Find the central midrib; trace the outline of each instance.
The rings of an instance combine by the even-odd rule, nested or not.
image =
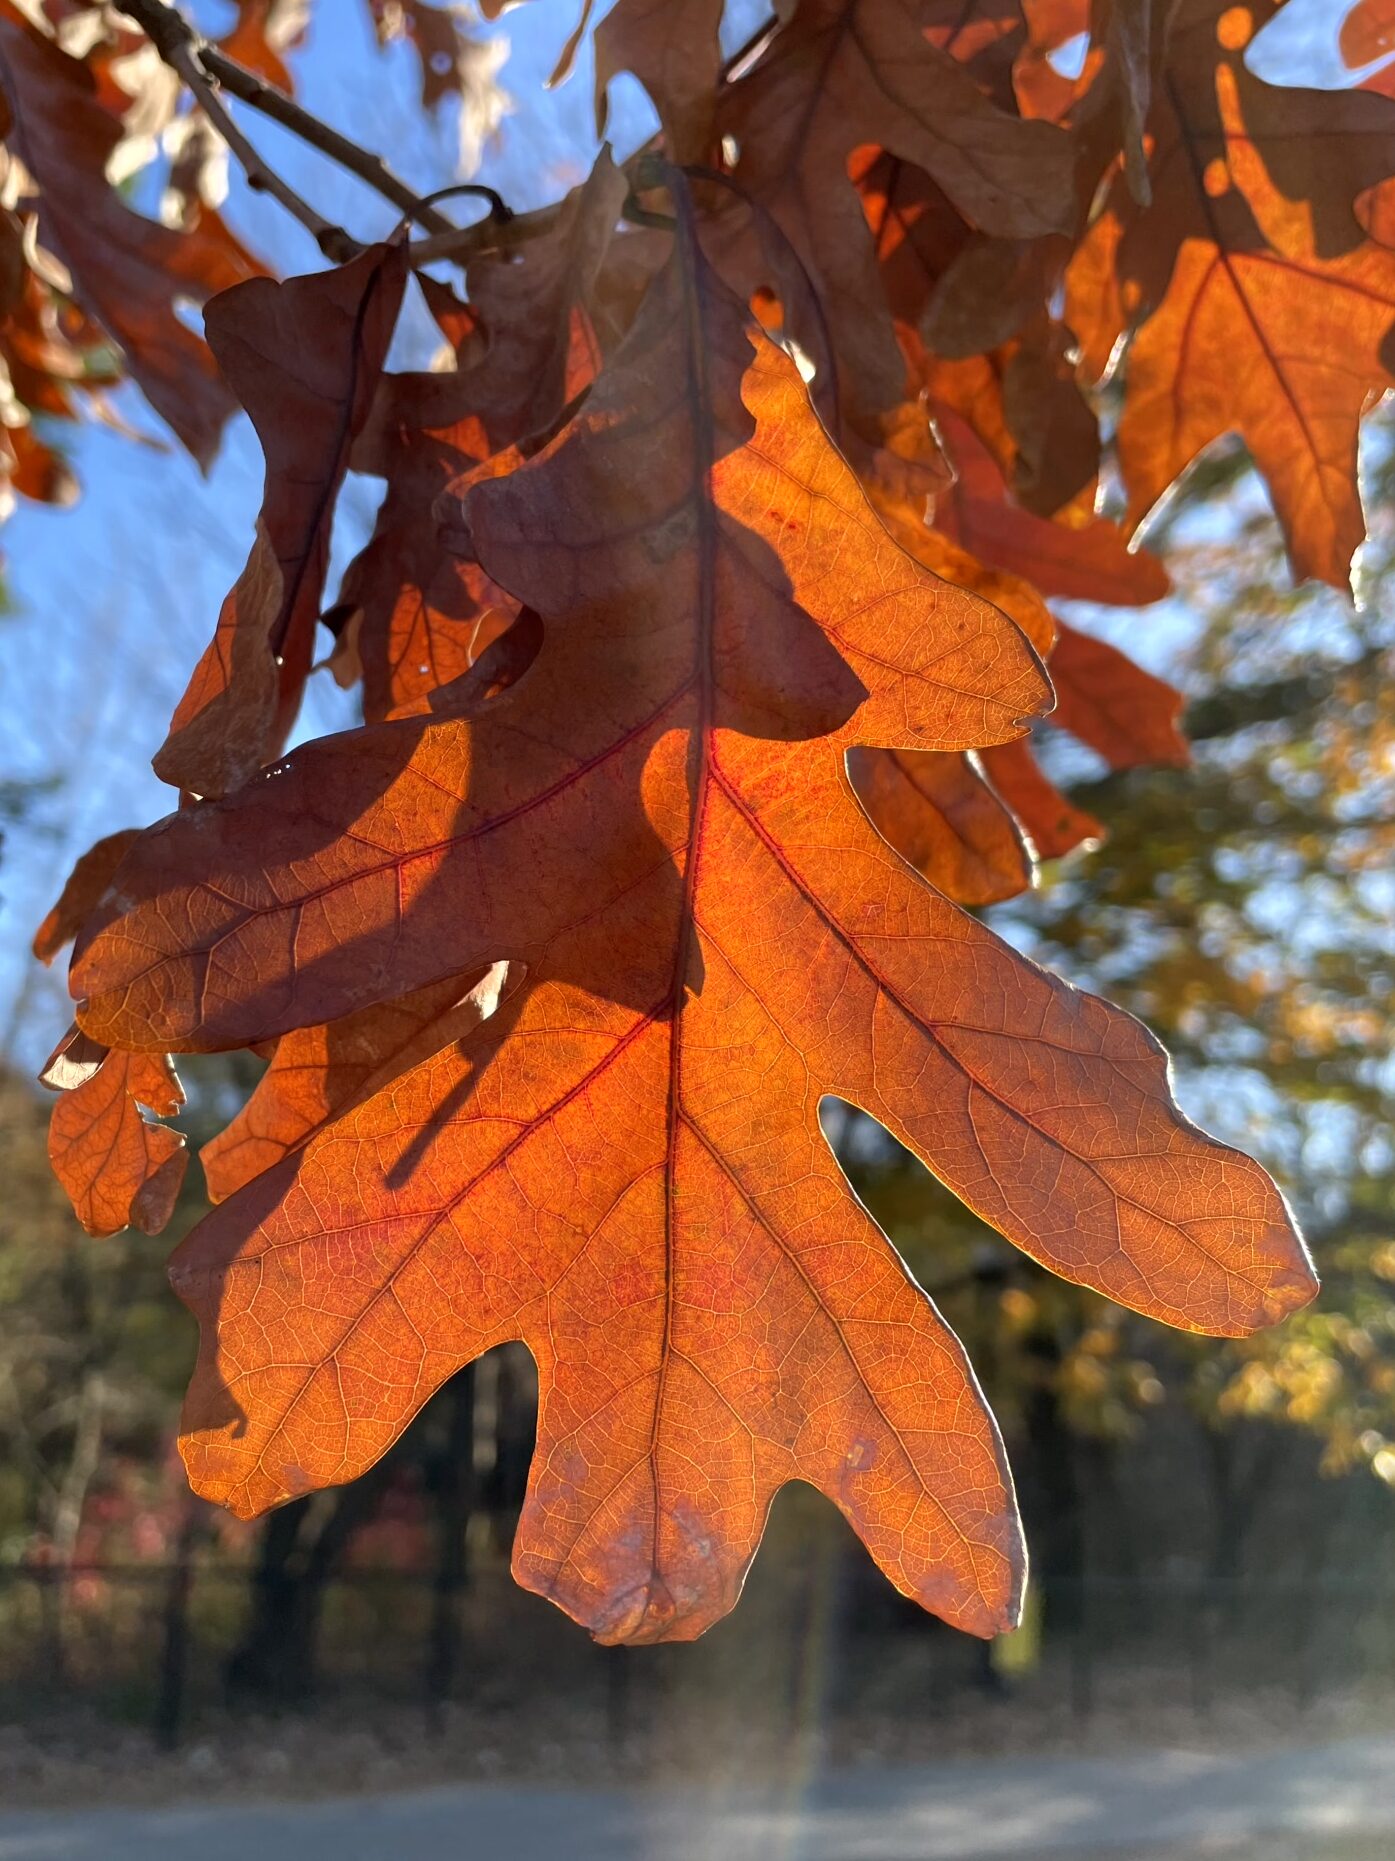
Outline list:
[[[709,778],[709,746],[713,717],[713,671],[712,658],[717,534],[711,488],[715,446],[702,313],[702,261],[687,191],[680,186],[673,191],[677,225],[675,252],[686,327],[688,366],[685,372],[693,449],[693,494],[697,509],[697,605],[693,681],[697,696],[697,712],[689,740],[687,766],[690,795],[690,827],[670,993],[669,1050],[664,1187],[663,1327],[649,1451],[652,1492],[651,1574],[658,1576],[661,1499],[658,1457],[672,1339],[674,1304],[674,1215],[678,1141],[682,1120],[682,1018],[695,934],[694,906]]]

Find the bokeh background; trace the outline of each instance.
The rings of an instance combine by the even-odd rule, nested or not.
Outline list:
[[[1148,611],[1068,610],[1186,692],[1192,767],[1110,774],[1082,748],[1047,734],[1049,770],[1102,833],[990,921],[1032,955],[1142,1015],[1174,1053],[1179,1098],[1196,1120],[1265,1161],[1300,1212],[1325,1280],[1320,1300],[1277,1332],[1237,1343],[1182,1337],[1051,1278],[983,1227],[868,1119],[830,1102],[826,1126],[860,1192],[965,1342],[1007,1435],[1033,1554],[1033,1590],[1023,1629],[990,1645],[960,1637],[893,1596],[830,1507],[800,1488],[783,1493],[739,1611],[694,1648],[609,1652],[509,1582],[507,1556],[531,1453],[536,1379],[521,1348],[497,1351],[445,1387],[381,1465],[362,1481],[244,1526],[189,1499],[172,1444],[194,1328],[164,1282],[164,1258],[202,1204],[197,1167],[166,1236],[87,1240],[47,1172],[47,1101],[31,1076],[68,1021],[64,981],[29,958],[28,940],[77,855],[100,835],[168,811],[148,760],[245,553],[260,490],[259,455],[243,422],[206,479],[124,391],[116,405],[134,435],[96,426],[53,432],[81,489],[71,510],[20,503],[3,534],[0,928],[0,1801],[385,1787],[448,1778],[698,1780],[712,1793],[771,1778],[793,1791],[832,1765],[873,1766],[965,1755],[1255,1744],[1388,1731],[1395,1723],[1395,1073],[1390,1037],[1395,989],[1395,422],[1375,416],[1363,455],[1371,528],[1354,608],[1324,589],[1292,589],[1267,501],[1239,446],[1211,451],[1149,535],[1174,573],[1175,595]],[[294,63],[303,102],[392,161],[424,193],[475,169],[518,209],[549,201],[585,174],[595,149],[588,51],[566,86],[544,89],[577,0],[537,0],[476,32],[512,108],[478,139],[453,104],[424,118],[410,47],[376,45],[366,6],[323,0]],[[1250,55],[1272,80],[1344,84],[1332,0],[1292,0]],[[383,203],[267,123],[255,138],[298,188],[363,238],[389,230]],[[256,1062],[236,1055],[182,1065],[191,1148],[216,1132],[254,1081]],[[228,220],[276,270],[316,268],[310,239],[232,175]],[[300,735],[351,725],[356,701],[323,672],[314,676]],[[369,531],[378,486],[350,478],[335,540],[341,567]],[[609,131],[623,155],[655,126],[639,88],[618,82]],[[405,329],[395,361],[420,366],[432,348],[425,322]],[[733,46],[765,15],[760,4],[727,8]],[[190,10],[215,33],[232,11],[211,0]],[[158,163],[136,183],[142,205],[159,197]]]

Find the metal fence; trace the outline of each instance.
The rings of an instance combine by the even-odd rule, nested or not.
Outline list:
[[[429,1714],[449,1701],[507,1681],[510,1699],[545,1690],[581,1699],[618,1741],[683,1663],[682,1673],[794,1702],[817,1683],[827,1713],[856,1713],[871,1694],[897,1711],[916,1712],[969,1692],[1008,1694],[1049,1669],[1055,1698],[1083,1719],[1109,1710],[1121,1676],[1204,1718],[1219,1692],[1237,1684],[1283,1688],[1300,1708],[1331,1684],[1383,1683],[1395,1674],[1395,1589],[1331,1575],[1303,1583],[1208,1578],[1039,1580],[1023,1630],[990,1644],[975,1643],[898,1604],[853,1566],[822,1560],[764,1573],[758,1595],[744,1600],[735,1619],[693,1649],[603,1650],[541,1601],[518,1592],[499,1562],[468,1571],[349,1567],[334,1574],[285,1616],[282,1676],[246,1672],[249,1625],[267,1621],[266,1575],[252,1568],[188,1557],[165,1564],[98,1564],[0,1569],[0,1719],[27,1721],[78,1700],[86,1710],[147,1723],[164,1746],[174,1746],[201,1715],[238,1697],[307,1713],[349,1697],[421,1704]]]

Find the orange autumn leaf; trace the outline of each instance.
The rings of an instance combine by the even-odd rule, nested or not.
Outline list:
[[[85,1230],[93,1236],[110,1236],[131,1225],[152,1236],[164,1229],[174,1209],[188,1162],[183,1136],[155,1119],[176,1114],[185,1098],[168,1057],[112,1051],[81,1084],[60,1094],[51,1116],[48,1147],[51,1164]]]
[[[224,604],[212,639],[172,717],[169,735],[154,759],[155,772],[172,785],[200,795],[219,796],[237,787],[278,753],[297,712],[310,663],[329,555],[335,499],[349,464],[352,443],[368,417],[407,278],[404,248],[395,243],[373,247],[342,268],[276,283],[261,278],[220,296],[209,308],[206,327],[219,365],[247,407],[262,443],[266,464],[262,506],[248,563]]]
[[[1025,122],[992,104],[968,72],[928,36],[917,0],[803,0],[751,69],[728,89],[717,125],[739,145],[734,179],[773,217],[818,287],[824,320],[833,334],[849,409],[862,418],[898,401],[903,378],[889,320],[882,309],[872,242],[848,169],[856,152],[872,144],[926,172],[971,227],[1013,238],[1065,229],[1070,217],[1070,142],[1063,132],[1048,124]]]
[[[58,899],[36,931],[32,945],[34,956],[49,964],[60,950],[75,938],[84,921],[100,902],[129,848],[139,835],[139,829],[125,829],[103,837],[79,858],[65,883]]]
[[[526,675],[471,713],[382,724],[306,747],[226,801],[196,806],[144,835],[123,869],[122,896],[85,930],[72,977],[90,1037],[205,1049],[289,1035],[506,960],[511,990],[472,1031],[396,1068],[215,1209],[175,1255],[173,1280],[202,1323],[183,1446],[195,1487],[246,1514],[361,1471],[383,1453],[434,1387],[496,1341],[524,1338],[540,1366],[539,1439],[514,1554],[517,1577],[614,1642],[689,1638],[732,1606],[776,1488],[801,1476],[834,1498],[895,1584],[957,1625],[987,1633],[1014,1619],[1022,1573],[1019,1534],[999,1442],[958,1345],[847,1188],[818,1124],[824,1094],[859,1103],[1034,1258],[1143,1310],[1196,1330],[1247,1331],[1311,1296],[1312,1273],[1279,1195],[1259,1168],[1195,1130],[1172,1103],[1162,1053],[1130,1017],[1045,975],[923,884],[884,844],[854,799],[844,764],[850,748],[957,751],[1012,742],[1050,696],[1037,658],[998,608],[937,578],[888,536],[817,419],[797,371],[705,264],[689,199],[674,178],[674,246],[631,331],[569,424],[537,458],[465,487],[461,523],[485,572],[542,621],[543,647]]]
[[[1075,379],[1072,336],[1046,309],[1068,242],[1063,239],[991,239],[975,234],[928,175],[878,149],[857,152],[850,167],[875,246],[878,271],[910,376],[921,392],[961,413],[993,454],[1020,500],[1042,515],[1052,515],[1074,500],[1087,506],[1099,466],[1099,422]]]
[[[470,306],[455,305],[427,279],[428,301],[462,361],[454,371],[384,377],[376,406],[354,454],[354,466],[388,481],[372,537],[345,573],[332,621],[340,631],[352,625],[353,655],[363,675],[365,716],[370,722],[422,708],[431,694],[472,667],[497,624],[517,608],[480,568],[449,549],[436,504],[449,485],[487,457],[548,429],[593,377],[601,359],[592,301],[596,279],[625,198],[626,184],[605,149],[585,184],[567,197],[548,236],[531,242],[516,259],[482,258],[468,267]]]
[[[1029,840],[1032,850],[1043,860],[1061,858],[1083,846],[1095,845],[1106,837],[1103,824],[1070,801],[1045,776],[1027,744],[1017,743],[984,748],[981,759],[987,778]]]
[[[1031,887],[1034,865],[1032,854],[1012,813],[984,778],[977,757],[933,752],[858,749],[849,754],[849,775],[859,799],[874,824],[901,857],[956,903],[980,907],[1016,896]]]
[[[1033,857],[1009,811],[984,778],[981,764],[970,754],[859,747],[849,754],[848,770],[855,791],[878,831],[913,868],[957,903],[980,906],[1016,896],[1032,884]],[[926,523],[926,513],[953,482],[930,470],[916,435],[928,431],[925,409],[904,408],[894,426],[893,449],[880,449],[863,460],[862,481],[870,502],[900,546],[934,573],[989,600],[1013,620],[1043,659],[1052,652],[1057,625],[1039,594],[1021,578],[986,567]]]
[[[1339,46],[1344,61],[1350,69],[1360,69],[1390,55],[1395,49],[1395,7],[1390,0],[1354,0],[1342,21],[1339,36]]]
[[[982,91],[1003,109],[1014,109],[1013,70],[1024,45],[1026,22],[1022,0],[922,0],[917,14],[926,37],[937,49],[950,56],[971,73]]]
[[[931,405],[955,473],[954,483],[935,501],[934,527],[981,561],[1022,577],[1043,595],[1123,606],[1145,605],[1161,599],[1171,585],[1162,563],[1144,548],[1130,547],[1117,526],[1105,518],[1091,518],[1078,527],[1044,519],[1010,503],[1002,470],[967,421],[944,404]]]
[[[385,1080],[469,1032],[496,1009],[506,967],[498,964],[479,980],[448,978],[401,999],[377,1004],[333,1024],[294,1030],[281,1037],[268,1069],[235,1119],[200,1152],[210,1200],[220,1202],[302,1144],[330,1116],[370,1093],[375,1080]]]
[[[295,87],[284,55],[302,46],[308,22],[309,0],[237,0],[237,17],[231,30],[219,40],[219,50],[288,94]]]
[[[1056,643],[1049,664],[1058,703],[1050,722],[1066,730],[1101,755],[1115,769],[1126,769],[1149,763],[1184,765],[1189,759],[1189,747],[1177,724],[1186,701],[1175,688],[1136,665],[1127,655],[1106,642],[1058,622]]]
[[[985,758],[909,751],[858,750],[849,760],[853,785],[879,831],[918,872],[959,903],[982,906],[1017,895],[1033,882],[1033,854],[1052,859],[1104,837],[1103,825],[1068,802],[1037,767],[1027,745],[1005,746],[1003,781],[988,775]],[[1055,620],[1029,585],[1006,573],[986,569],[939,534],[914,521],[910,509],[875,480],[863,482],[892,535],[923,564],[990,599],[1016,621],[1048,663],[1057,701],[1049,723],[1068,731],[1120,769],[1152,762],[1179,764],[1188,761],[1188,747],[1176,724],[1184,702],[1175,689],[1141,669],[1115,648]]]
[[[1388,338],[1395,316],[1395,254],[1362,237],[1352,206],[1358,194],[1395,172],[1395,113],[1387,100],[1358,91],[1330,92],[1267,85],[1247,69],[1244,48],[1276,10],[1271,0],[1184,0],[1171,27],[1163,82],[1149,118],[1153,202],[1141,208],[1116,179],[1107,205],[1069,268],[1067,319],[1081,335],[1090,376],[1103,374],[1120,331],[1131,326],[1118,445],[1132,524],[1139,524],[1197,454],[1228,431],[1243,437],[1270,488],[1296,573],[1344,587],[1364,528],[1356,476],[1357,425],[1370,400],[1391,385]]]
[[[591,382],[599,366],[608,319],[596,301],[599,277],[617,227],[628,190],[627,180],[603,145],[586,181],[567,195],[545,237],[531,241],[518,254],[483,256],[466,267],[471,309],[481,319],[488,345],[469,383],[461,383],[464,403],[479,415],[496,451],[550,431],[564,407]]]

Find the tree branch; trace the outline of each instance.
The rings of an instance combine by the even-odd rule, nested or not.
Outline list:
[[[513,214],[491,189],[469,188],[491,202],[487,218],[461,228],[406,185],[377,154],[365,149],[303,108],[294,99],[202,38],[171,0],[120,0],[121,9],[142,28],[164,61],[184,81],[237,158],[252,188],[276,198],[312,235],[327,259],[340,264],[364,248],[342,228],[325,219],[276,173],[241,132],[218,96],[219,88],[298,136],[379,193],[428,235],[408,247],[415,267],[444,260],[460,265],[484,251],[506,250],[549,232],[560,210],[560,202],[525,214]],[[762,47],[779,22],[774,14],[724,65],[723,79],[729,81]]]
[[[447,216],[426,203],[389,168],[380,156],[365,149],[309,113],[286,94],[207,43],[198,42],[198,58],[204,70],[231,95],[275,121],[344,167],[398,208],[403,215],[429,232],[444,235],[458,230]],[[163,0],[141,0],[142,7],[156,4],[169,11]]]
[[[249,186],[274,198],[311,233],[323,255],[335,264],[346,263],[364,248],[341,227],[327,220],[283,180],[261,157],[227,111],[213,82],[208,78],[191,44],[173,44],[168,51],[160,47],[163,60],[181,77],[212,124],[242,166]]]
[[[218,95],[219,88],[276,122],[325,155],[391,202],[405,217],[450,248],[413,261],[456,255],[452,241],[465,236],[465,250],[479,250],[488,242],[483,229],[511,223],[513,217],[494,195],[490,222],[463,229],[408,187],[380,158],[320,120],[280,90],[203,40],[171,0],[121,0],[122,10],[142,28],[163,60],[187,85],[236,156],[253,188],[274,196],[312,233],[325,256],[339,263],[363,248],[344,231],[320,215],[271,169],[237,127]]]

